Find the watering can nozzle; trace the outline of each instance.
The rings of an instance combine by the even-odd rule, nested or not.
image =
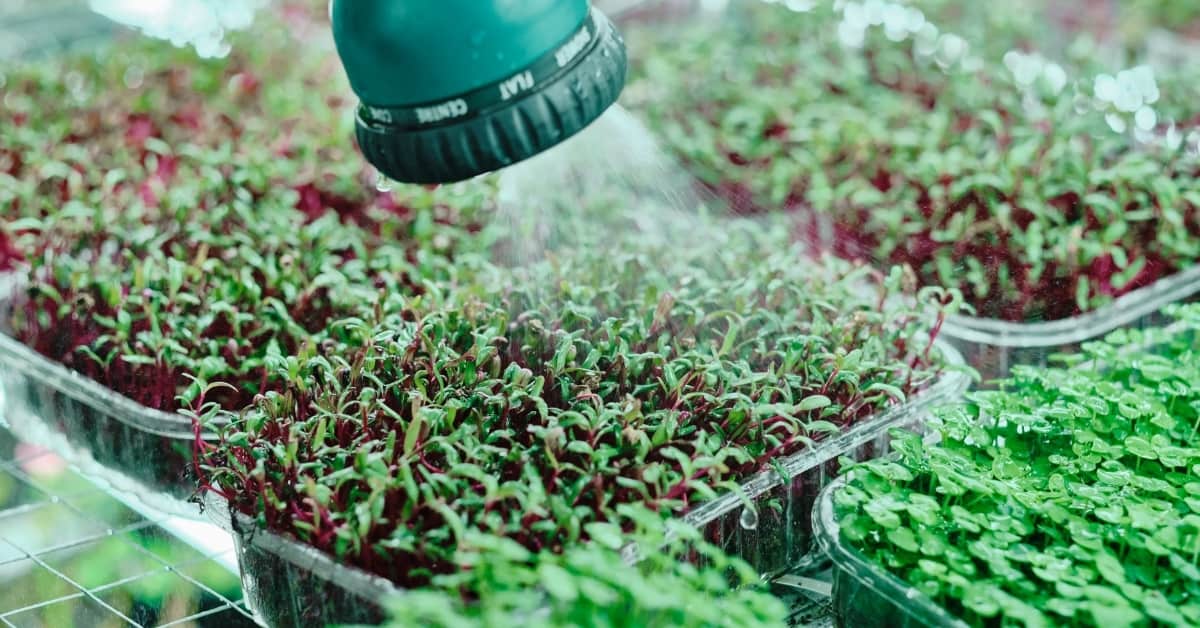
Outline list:
[[[627,62],[624,42],[607,17],[583,0],[332,0],[331,11],[335,41],[350,82],[361,101],[356,118],[356,135],[363,154],[384,176],[406,183],[446,183],[468,179],[524,160],[559,143],[586,127],[616,101],[625,83]]]

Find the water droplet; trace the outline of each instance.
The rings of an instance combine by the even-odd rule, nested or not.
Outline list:
[[[1076,93],[1073,100],[1074,111],[1079,115],[1083,115],[1089,112],[1092,107],[1092,99],[1087,96],[1083,93]]]
[[[756,510],[753,507],[747,506],[743,508],[739,520],[740,526],[745,529],[752,530],[757,528],[759,522],[759,518]]]
[[[377,173],[375,187],[378,192],[385,193],[392,191],[393,187],[393,182],[382,173]]]
[[[144,71],[139,65],[133,65],[128,67],[123,76],[123,81],[127,88],[132,89],[138,89],[143,85],[144,79]]]

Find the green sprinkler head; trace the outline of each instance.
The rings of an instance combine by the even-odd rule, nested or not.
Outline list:
[[[356,123],[357,140],[364,155],[384,176],[406,183],[445,183],[463,180],[519,162],[556,145],[588,125],[616,101],[626,78],[626,54],[622,38],[608,19],[585,0],[332,0],[330,9],[337,48],[352,87],[361,100]]]

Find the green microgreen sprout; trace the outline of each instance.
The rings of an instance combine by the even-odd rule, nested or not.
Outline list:
[[[1167,329],[1117,330],[1103,340],[1086,344],[1082,353],[1058,357],[1059,368],[1016,367],[999,390],[970,393],[965,405],[947,409],[932,423],[941,440],[930,446],[915,433],[894,433],[894,457],[853,465],[834,500],[843,538],[866,555],[972,625],[1022,624],[1031,626],[1194,625],[1200,621],[1200,523],[1197,474],[1200,463],[1200,361],[1196,343],[1200,329],[1200,306],[1174,306],[1169,313],[1175,322]]]
[[[782,603],[763,589],[757,574],[745,562],[725,556],[719,549],[703,540],[700,531],[675,522],[665,525],[655,513],[630,514],[642,526],[631,533],[598,534],[596,542],[571,547],[562,554],[533,553],[509,538],[470,533],[458,551],[458,562],[469,568],[444,578],[438,588],[405,592],[390,603],[390,625],[446,628],[524,625],[539,627],[576,626],[595,628],[614,626],[709,627],[782,626],[786,614]],[[635,566],[628,565],[620,551],[627,541],[653,550]],[[457,591],[470,591],[475,603],[464,605]],[[689,562],[699,560],[705,565],[698,569]]]

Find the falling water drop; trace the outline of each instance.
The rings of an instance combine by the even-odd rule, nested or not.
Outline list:
[[[1092,108],[1092,99],[1083,93],[1077,93],[1074,98],[1073,102],[1075,113],[1081,115],[1088,113]]]
[[[392,191],[393,187],[393,182],[382,173],[377,173],[375,187],[378,192],[385,193]]]
[[[739,521],[740,526],[745,529],[750,530],[756,529],[758,525],[759,519],[757,512],[752,506],[747,506],[742,509]]]

